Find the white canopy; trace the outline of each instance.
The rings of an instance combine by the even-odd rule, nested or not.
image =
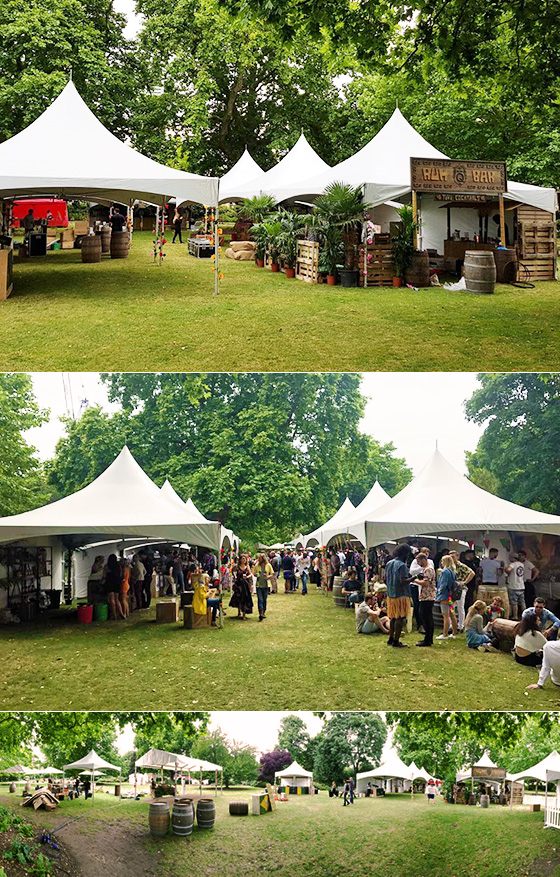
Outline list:
[[[184,771],[201,772],[210,771],[223,770],[222,766],[206,761],[202,759],[198,759],[164,750],[152,748],[134,763],[136,768],[166,769],[171,770],[180,769]]]
[[[306,770],[295,761],[293,761],[289,766],[275,773],[276,778],[277,777],[285,778],[302,777],[313,778],[313,772]]]
[[[412,781],[419,780],[423,780],[427,782],[432,778],[430,774],[426,773],[426,771],[421,768],[417,767],[413,760],[409,768],[411,773],[411,777]]]
[[[389,495],[376,480],[374,484],[366,496],[356,508],[350,509],[346,515],[337,519],[334,526],[327,527],[326,524],[322,529],[325,545],[334,537],[343,534],[355,536],[365,547],[366,543],[365,521],[369,519],[374,511],[391,499]]]
[[[41,772],[46,775],[50,775],[61,774],[63,773],[63,771],[51,766],[49,766],[41,770]]]
[[[143,155],[121,141],[105,128],[81,98],[73,83],[69,82],[60,94],[38,119],[21,132],[0,144],[0,198],[30,195],[53,195],[90,200],[116,201],[127,204],[137,199],[161,205],[174,196],[178,204],[189,201],[210,205],[218,204],[218,179],[196,175],[165,166]]]
[[[92,749],[88,754],[81,759],[70,764],[64,765],[64,771],[69,770],[80,769],[85,770],[91,773],[101,768],[120,771],[120,767],[111,764],[100,756]]]
[[[238,160],[220,179],[220,191],[225,192],[239,188],[265,173],[253,158],[246,147],[242,155]],[[219,200],[224,201],[223,195],[221,195]]]
[[[189,497],[186,502],[182,500],[167,478],[161,489],[165,496],[177,503],[187,511],[190,520],[196,523],[209,525],[216,523],[205,518],[196,506],[193,500]],[[239,539],[231,530],[220,524],[220,548],[226,538],[232,547],[239,543]]]
[[[399,779],[411,781],[413,779],[411,768],[404,763],[398,755],[396,751],[392,750],[386,762],[385,762],[378,767],[372,770],[364,772],[358,772],[356,775],[356,780],[365,779]]]
[[[347,496],[344,501],[335,514],[323,525],[304,537],[305,547],[308,547],[311,542],[322,546],[326,544],[324,534],[334,527],[338,526],[338,522],[355,510],[354,505]]]
[[[279,200],[296,197],[305,198],[320,194],[328,184],[334,181],[344,181],[356,187],[364,186],[364,201],[376,206],[411,192],[410,158],[450,158],[423,138],[405,118],[397,107],[382,129],[358,152],[330,169],[313,176],[295,178],[274,192]],[[554,189],[528,185],[509,180],[506,197],[554,213],[556,209],[556,194]]]
[[[512,775],[512,781],[518,781],[531,779],[543,782],[550,782],[560,780],[560,754],[555,750],[538,763],[518,773]]]
[[[30,775],[33,771],[33,770],[22,765],[18,764],[11,767],[3,768],[0,771],[1,773],[12,774],[19,774]]]
[[[277,201],[284,200],[283,191],[288,187],[298,193],[298,186],[303,181],[329,170],[329,165],[324,162],[311,146],[302,133],[294,147],[271,169],[242,184],[232,185],[222,183],[220,187],[220,200],[224,201],[254,197],[262,193],[274,196]]]
[[[484,768],[496,768],[498,765],[492,761],[487,751],[485,751],[479,761],[474,764],[473,767]],[[472,778],[472,766],[464,766],[461,770],[456,773],[456,782],[463,782]],[[488,780],[487,782],[492,782],[492,780]],[[501,782],[497,780],[494,782]]]
[[[194,543],[219,550],[221,525],[217,522],[202,523],[189,517],[188,511],[166,497],[142,469],[125,446],[113,463],[96,479],[84,488],[65,498],[31,511],[0,519],[0,543],[16,541],[35,536],[60,535],[69,547],[85,546],[90,542],[100,542],[99,535],[139,536]]]
[[[377,509],[364,521],[368,548],[387,541],[420,534],[457,534],[463,536],[470,532],[513,531],[560,535],[560,517],[526,508],[498,497],[480,488],[452,467],[437,448],[427,464],[411,482],[394,497]]]

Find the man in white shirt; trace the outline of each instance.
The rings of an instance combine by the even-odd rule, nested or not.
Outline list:
[[[508,595],[510,607],[510,619],[519,621],[526,607],[525,602],[525,566],[518,553],[515,558],[505,569],[508,577],[507,581]]]
[[[519,560],[524,566],[525,605],[529,606],[533,605],[536,596],[535,589],[533,582],[540,574],[536,566],[529,560],[527,558],[526,552],[523,550],[519,550],[518,555]]]
[[[502,563],[497,560],[498,553],[498,549],[492,547],[489,552],[489,556],[481,558],[480,563],[480,567],[483,584],[498,584],[502,570]]]
[[[550,675],[553,684],[560,687],[560,641],[552,641],[546,643],[543,648],[543,662],[539,673],[538,682],[527,686],[527,690],[542,688]]]

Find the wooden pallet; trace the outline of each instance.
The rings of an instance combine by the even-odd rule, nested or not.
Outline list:
[[[518,280],[531,282],[552,280],[554,279],[555,261],[554,257],[527,257],[520,260],[521,265],[518,271]]]
[[[518,228],[518,244],[521,259],[536,256],[553,256],[555,252],[555,224],[551,222],[530,223],[524,222],[520,222]]]
[[[364,252],[360,252],[359,257],[360,284],[365,287],[392,286],[394,271],[391,244],[387,243],[375,241],[363,248]]]
[[[296,278],[306,282],[317,284],[319,272],[318,266],[319,260],[319,242],[300,240],[297,245]]]
[[[519,260],[528,271],[529,277],[522,267],[519,272],[518,280],[541,281],[554,279],[555,275],[556,250],[557,246],[555,217],[546,211],[527,205],[519,205],[517,209],[518,232],[517,241]]]

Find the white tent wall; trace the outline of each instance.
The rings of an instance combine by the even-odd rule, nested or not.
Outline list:
[[[444,251],[444,242],[447,237],[447,211],[445,202],[437,201],[433,195],[424,194],[419,196],[419,216],[420,228],[418,245],[420,249],[436,249],[442,256]],[[462,236],[468,236],[472,241],[479,233],[479,217],[477,208],[451,207],[451,235],[457,228]],[[514,228],[513,211],[506,211],[506,224],[508,228],[508,240],[512,243]],[[492,218],[493,213],[489,218],[488,237],[498,237],[497,228]]]

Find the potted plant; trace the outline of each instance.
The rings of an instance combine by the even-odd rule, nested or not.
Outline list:
[[[279,244],[278,244],[281,227],[280,222],[276,219],[270,217],[252,226],[251,231],[251,235],[256,244],[255,255],[256,262],[258,267],[264,267],[266,255],[269,254],[271,261],[271,270],[276,273],[279,269]]]
[[[400,220],[398,227],[391,241],[392,257],[394,269],[393,284],[394,287],[400,287],[406,271],[411,265],[415,250],[414,241],[414,233],[418,228],[418,224],[414,221],[412,208],[408,205],[404,205],[397,210]]]
[[[265,222],[254,223],[250,230],[250,235],[255,244],[255,262],[258,267],[264,267],[264,261],[266,252],[268,236]]]
[[[297,255],[297,246],[298,238],[302,232],[300,215],[280,207],[277,214],[280,224],[280,231],[278,242],[281,257],[285,266],[285,273],[287,278],[294,278]]]
[[[346,250],[342,235],[345,232],[355,231],[369,205],[363,203],[361,187],[355,188],[343,182],[332,182],[315,201],[314,211],[309,224],[319,232],[321,249],[323,253],[323,262],[327,267],[327,283],[333,286],[336,282],[336,274],[339,272],[343,286],[356,286],[358,281],[358,272],[352,267],[346,268]]]
[[[271,196],[262,194],[249,199],[245,199],[238,211],[240,218],[248,220],[253,223],[249,231],[250,237],[254,240],[256,245],[255,254],[255,260],[257,267],[264,267],[264,263],[267,246],[267,235],[266,230],[262,227],[266,220],[270,217],[274,210],[275,206],[275,199]]]

